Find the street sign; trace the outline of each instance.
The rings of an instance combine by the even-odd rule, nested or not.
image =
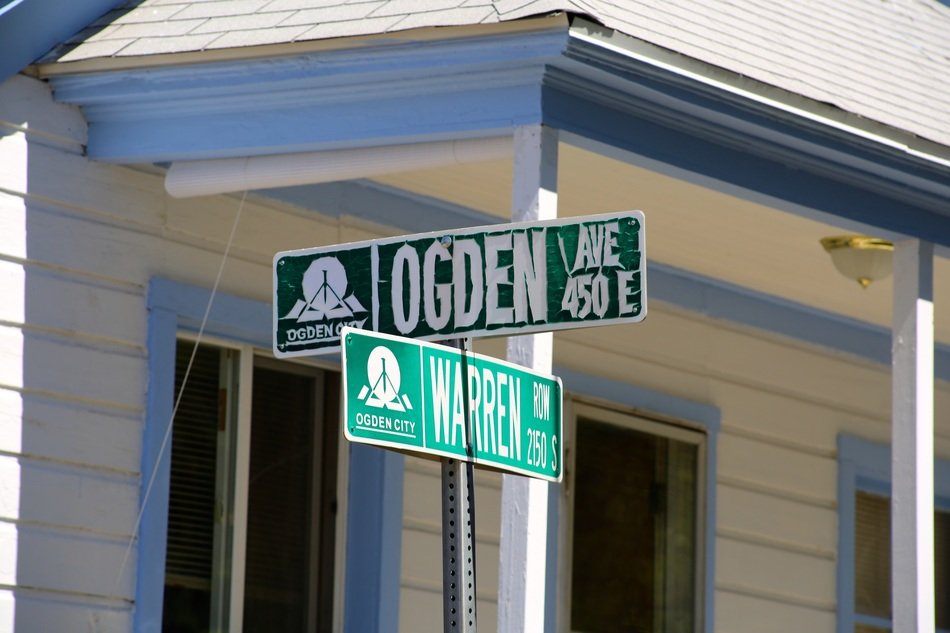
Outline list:
[[[535,372],[511,363],[441,345],[345,327],[341,332],[344,387],[344,434],[351,441],[457,459],[552,481],[560,481],[562,474],[562,387],[558,378]]]
[[[620,213],[540,222],[470,228],[278,253],[274,259],[273,350],[277,358],[338,352],[341,329],[346,326],[428,340],[478,336],[524,334],[570,328],[641,321],[647,313],[644,218],[640,210]]]

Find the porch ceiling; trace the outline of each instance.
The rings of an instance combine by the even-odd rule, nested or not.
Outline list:
[[[644,210],[647,220],[647,259],[811,307],[888,328],[891,322],[892,280],[876,281],[867,290],[839,275],[818,242],[821,237],[849,232],[850,229],[782,211],[626,163],[562,142],[559,159],[559,216],[568,217],[632,209]],[[504,219],[509,217],[512,165],[508,159],[398,174],[375,179],[379,183],[477,210]],[[937,256],[935,266],[936,337],[939,342],[950,345],[950,310],[940,308],[950,305],[950,260]]]

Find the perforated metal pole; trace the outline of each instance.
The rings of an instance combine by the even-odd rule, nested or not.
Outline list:
[[[476,633],[476,597],[474,468],[472,463],[442,457],[442,530],[443,552],[443,609],[445,633]],[[465,339],[453,339],[442,343],[460,349],[466,349]],[[466,446],[470,447],[473,438],[466,437]],[[465,428],[471,428],[467,422]]]
[[[474,469],[471,463],[442,458],[443,553],[444,633],[474,633],[476,629],[476,593],[474,516]]]

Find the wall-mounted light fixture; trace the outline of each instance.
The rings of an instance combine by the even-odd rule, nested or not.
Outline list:
[[[857,281],[863,288],[867,288],[871,282],[889,276],[892,271],[893,243],[883,239],[866,236],[854,235],[843,235],[823,238],[820,241],[825,250],[830,254],[834,265],[839,272],[846,277]]]

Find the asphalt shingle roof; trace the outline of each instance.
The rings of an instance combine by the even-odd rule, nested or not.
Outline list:
[[[111,12],[41,61],[58,63],[112,57],[147,56],[386,33],[414,28],[497,23],[560,11],[585,15],[611,29],[765,83],[911,133],[950,147],[950,7],[937,0],[800,0],[782,3],[769,0],[196,0],[137,0]]]

